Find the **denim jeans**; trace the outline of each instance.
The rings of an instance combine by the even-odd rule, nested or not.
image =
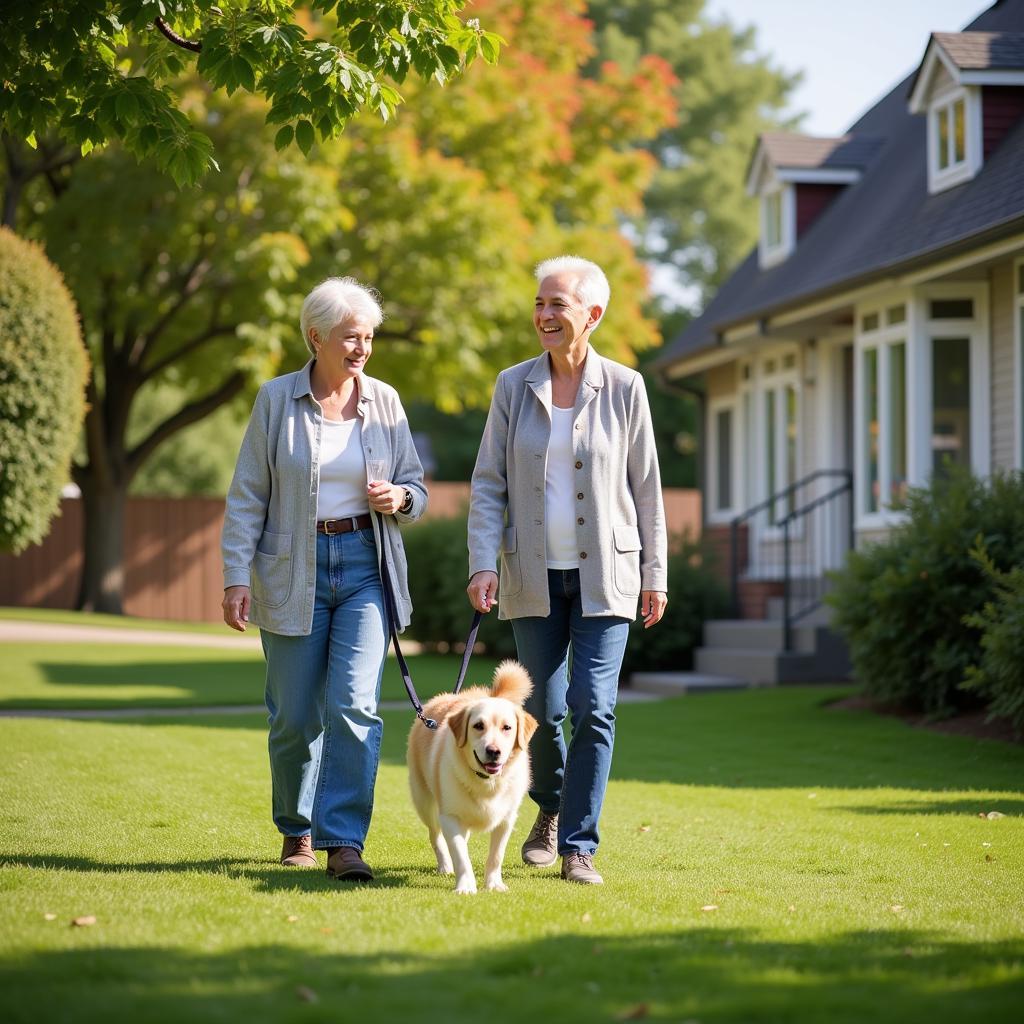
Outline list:
[[[314,848],[350,846],[362,851],[370,822],[383,726],[377,708],[388,639],[387,623],[373,532],[367,529],[338,535],[317,534],[317,575],[312,630],[308,636],[288,636],[260,631],[267,664],[266,701],[269,713],[269,749],[272,779],[272,808],[275,825],[285,836],[311,835]]]
[[[616,616],[584,617],[581,609],[579,571],[548,569],[550,612],[547,617],[520,617],[512,620],[519,661],[528,669],[535,687],[525,706],[540,724],[530,743],[533,784],[529,794],[544,812],[558,815],[558,853],[595,853],[599,842],[598,823],[611,766],[618,679],[629,630],[629,621]],[[561,726],[568,712],[573,732],[567,750]]]

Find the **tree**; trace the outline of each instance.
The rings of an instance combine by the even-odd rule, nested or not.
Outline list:
[[[599,75],[604,61],[613,60],[627,70],[639,64],[645,54],[656,54],[670,66],[678,82],[674,89],[680,116],[644,147],[657,158],[658,170],[643,197],[643,214],[632,221],[643,256],[673,280],[676,290],[689,289],[699,307],[746,253],[756,238],[756,208],[745,192],[745,173],[754,139],[760,132],[780,126],[781,112],[800,76],[784,73],[758,52],[753,28],[737,29],[726,21],[713,23],[703,12],[704,0],[590,0],[587,11],[594,22],[598,51],[588,66],[588,74]]]
[[[151,158],[180,185],[193,184],[215,165],[213,140],[181,104],[172,86],[185,73],[196,73],[212,88],[260,95],[267,100],[266,123],[278,126],[275,142],[280,149],[294,142],[307,154],[316,140],[336,138],[356,112],[369,107],[387,121],[402,98],[396,87],[411,72],[443,84],[480,54],[489,64],[497,60],[501,39],[480,29],[479,20],[459,21],[464,0],[362,0],[358,3],[335,0],[221,0],[217,6],[201,0],[50,0],[6,5],[0,51],[0,131],[31,144],[55,135],[72,150],[49,142],[35,162],[20,161],[22,174],[10,180],[22,186],[35,175],[51,173],[74,158],[74,148],[83,154],[114,139],[137,159]]]
[[[16,552],[45,538],[67,479],[79,428],[84,414],[84,392],[88,363],[74,302],[58,271],[38,246],[27,242],[5,228],[0,228],[0,549]]]

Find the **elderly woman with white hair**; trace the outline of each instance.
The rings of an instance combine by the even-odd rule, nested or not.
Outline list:
[[[389,629],[380,565],[386,563],[394,594],[395,629],[403,630],[411,617],[405,554],[398,525],[419,519],[428,503],[422,470],[396,389],[363,373],[383,314],[375,293],[350,278],[330,278],[314,288],[304,301],[299,325],[312,358],[301,370],[270,380],[259,389],[228,494],[222,540],[225,623],[243,632],[249,622],[259,626],[265,655],[273,820],[283,837],[282,865],[315,867],[315,849],[328,849],[327,874],[338,879],[370,881],[374,875],[361,856],[370,822],[382,731],[377,709]]]
[[[500,595],[499,618],[511,619],[519,658],[535,683],[526,707],[540,724],[531,742],[532,796],[540,811],[521,852],[528,866],[551,866],[560,854],[562,879],[594,885],[604,881],[592,864],[599,842],[598,822],[611,765],[618,680],[629,629],[639,607],[646,629],[660,621],[667,603],[666,532],[658,462],[645,386],[639,373],[599,355],[589,342],[609,303],[610,289],[602,269],[588,260],[564,255],[536,267],[538,285],[533,322],[543,353],[499,373],[472,480],[469,526],[469,599],[474,608],[487,613]],[[561,723],[570,715],[572,738],[566,749]]]

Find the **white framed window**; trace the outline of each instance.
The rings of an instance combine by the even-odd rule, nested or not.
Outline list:
[[[795,192],[792,184],[776,183],[767,187],[761,195],[760,211],[760,220],[759,263],[762,268],[768,268],[782,262],[791,252],[795,243]]]
[[[800,410],[800,387],[797,355],[795,351],[783,351],[765,355],[761,360],[757,382],[759,398],[751,431],[761,468],[760,491],[763,500],[782,491],[799,478],[800,452],[799,418]],[[793,494],[774,503],[768,510],[767,523],[772,527],[795,508]]]
[[[740,510],[739,412],[736,396],[708,401],[708,430],[709,447],[708,498],[709,502],[708,519],[712,522],[730,521]]]
[[[909,482],[909,402],[908,371],[909,349],[907,299],[891,298],[887,302],[858,312],[855,345],[855,444],[854,465],[856,510],[859,523],[869,526],[889,522],[904,503]]]
[[[1015,342],[1015,372],[1014,405],[1016,449],[1016,467],[1024,470],[1024,257],[1015,263],[1015,294],[1016,298],[1014,312]]]
[[[980,89],[976,87],[962,87],[945,92],[932,100],[928,110],[928,180],[930,193],[940,192],[973,177],[982,165],[982,118]]]

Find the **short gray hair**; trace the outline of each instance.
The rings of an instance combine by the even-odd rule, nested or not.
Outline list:
[[[300,327],[304,342],[312,355],[317,355],[309,337],[310,328],[315,329],[321,338],[326,338],[334,327],[356,316],[365,317],[375,329],[385,319],[377,291],[362,285],[351,277],[330,277],[318,284],[306,297],[303,303],[300,318]]]
[[[555,274],[568,273],[576,275],[575,296],[586,307],[601,306],[602,314],[600,320],[594,326],[594,330],[603,318],[610,300],[610,286],[606,276],[600,266],[589,260],[573,255],[564,255],[542,261],[535,267],[535,276],[538,283]]]

